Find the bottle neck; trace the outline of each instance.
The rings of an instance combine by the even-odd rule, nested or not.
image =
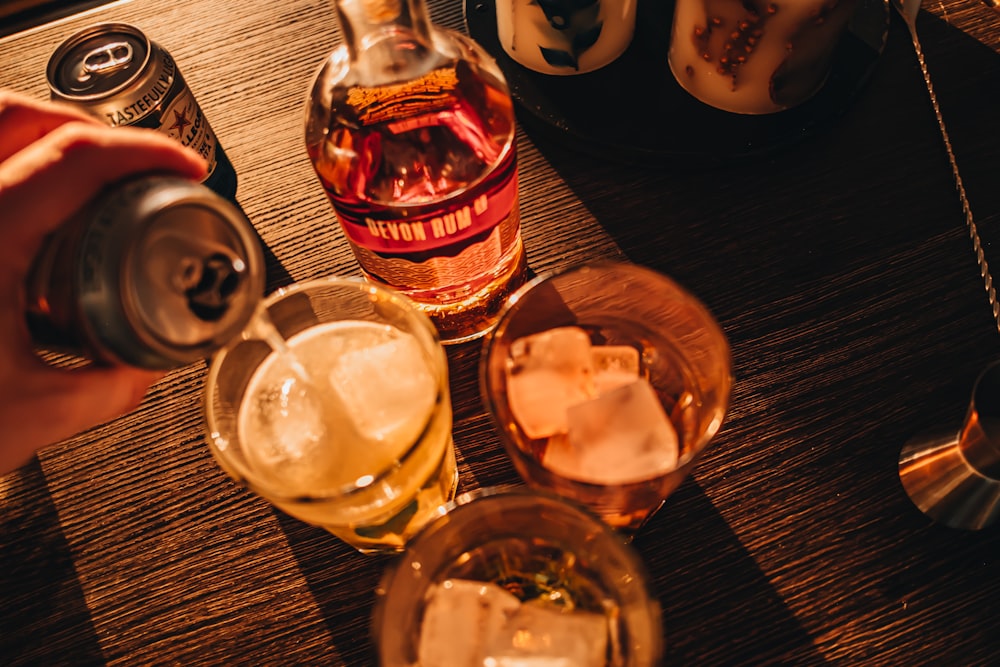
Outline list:
[[[350,59],[354,62],[371,61],[370,65],[377,64],[383,68],[398,68],[416,57],[421,57],[432,49],[432,30],[424,0],[334,0],[341,28]]]

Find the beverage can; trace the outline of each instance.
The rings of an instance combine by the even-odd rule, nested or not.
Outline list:
[[[125,180],[107,189],[67,223],[50,235],[32,264],[26,284],[28,326],[34,341],[44,348],[75,353],[99,362],[125,364],[141,368],[168,369],[206,358],[238,334],[248,322],[263,294],[265,278],[263,252],[257,235],[240,209],[202,184],[174,176],[151,174]]]
[[[208,173],[204,183],[222,196],[234,199],[237,187],[237,177],[232,165],[171,55],[136,27],[122,23],[102,23],[84,29],[67,38],[53,53],[46,67],[51,99],[82,107],[112,127],[123,125],[156,129],[198,152],[208,162]]]

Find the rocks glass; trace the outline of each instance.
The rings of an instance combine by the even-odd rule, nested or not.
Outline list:
[[[659,663],[663,635],[658,602],[648,592],[644,565],[622,538],[591,514],[549,494],[536,493],[523,489],[488,489],[461,496],[445,513],[422,530],[384,577],[377,591],[373,631],[383,667],[462,665],[548,665],[650,667]]]
[[[266,298],[241,337],[228,344],[212,360],[207,380],[205,411],[210,449],[219,464],[229,475],[292,516],[326,529],[362,552],[396,551],[455,495],[457,477],[446,357],[432,322],[402,295],[354,278],[328,278],[292,285]]]
[[[492,335],[487,339],[480,369],[481,392],[486,407],[496,424],[508,454],[526,484],[581,502],[612,526],[629,534],[637,530],[691,471],[708,444],[720,428],[728,407],[731,385],[730,345],[712,315],[699,301],[671,279],[644,267],[623,262],[586,265],[536,278],[510,298]]]

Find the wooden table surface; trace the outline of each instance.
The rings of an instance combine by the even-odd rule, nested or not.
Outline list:
[[[539,272],[598,258],[628,259],[668,273],[700,297],[716,315],[732,343],[736,381],[728,420],[700,466],[635,541],[662,606],[666,664],[986,665],[1000,663],[1000,535],[996,526],[966,533],[933,524],[910,503],[897,478],[897,456],[905,441],[928,430],[959,428],[978,371],[1000,353],[1000,337],[984,291],[945,152],[906,28],[894,14],[885,49],[867,85],[841,118],[787,149],[752,160],[700,170],[666,156],[658,166],[594,156],[522,125],[519,144],[523,231],[532,270]],[[376,664],[368,629],[374,589],[390,557],[362,557],[322,530],[290,519],[235,484],[216,467],[204,441],[201,404],[204,364],[175,371],[156,385],[137,412],[42,451],[34,462],[0,480],[0,664]],[[172,52],[240,175],[238,198],[276,260],[270,285],[328,274],[357,274],[354,259],[306,159],[302,138],[304,94],[317,66],[340,38],[331,6],[322,0],[175,0],[116,2],[0,40],[0,85],[46,98],[45,62],[57,43],[76,29],[103,20],[132,21]],[[1000,16],[977,0],[926,3],[918,19],[925,52],[989,259],[999,268],[1000,182]],[[449,348],[462,491],[517,480],[477,395],[478,344]],[[460,0],[431,0],[432,17],[443,26],[465,29]],[[684,132],[667,115],[650,133]]]

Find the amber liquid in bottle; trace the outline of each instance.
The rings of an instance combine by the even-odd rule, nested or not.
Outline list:
[[[526,266],[518,208],[514,110],[507,86],[494,61],[469,38],[428,24],[419,2],[337,0],[341,22],[353,39],[333,53],[320,70],[310,95],[306,132],[307,152],[366,277],[410,296],[431,318],[445,342],[467,341],[488,331],[507,296],[524,281]]]

